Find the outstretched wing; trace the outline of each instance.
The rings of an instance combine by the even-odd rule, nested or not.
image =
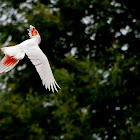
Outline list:
[[[60,88],[56,82],[53,75],[52,71],[47,58],[40,48],[38,47],[40,46],[34,46],[34,47],[29,49],[26,51],[25,52],[28,57],[35,66],[36,69],[40,76],[40,77],[42,80],[43,85],[45,85],[45,88],[50,90],[50,89],[54,92],[55,89],[58,92],[57,88]]]
[[[7,72],[9,71],[16,66],[16,64],[20,61],[16,59],[12,56],[5,55],[5,57],[1,60],[0,65],[0,73]]]
[[[19,61],[20,60],[24,58],[25,54],[23,51],[15,46],[10,46],[12,47],[4,47],[0,49],[4,52],[5,55],[3,59],[1,60],[0,65],[0,73],[7,72],[9,71],[16,66],[16,65]]]

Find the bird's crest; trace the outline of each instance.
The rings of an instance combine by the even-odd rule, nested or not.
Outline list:
[[[31,25],[30,26],[29,30],[28,28],[29,33],[28,33],[30,38],[35,36],[39,34],[38,33],[35,27]]]

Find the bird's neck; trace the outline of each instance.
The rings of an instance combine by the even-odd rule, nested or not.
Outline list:
[[[41,41],[41,39],[39,35],[38,36],[32,37],[30,38],[32,39],[39,45]]]

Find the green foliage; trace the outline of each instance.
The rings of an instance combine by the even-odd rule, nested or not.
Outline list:
[[[139,140],[140,134],[140,127],[139,123],[140,117],[140,76],[139,47],[140,29],[139,10],[137,2],[133,3],[127,1],[109,0],[104,0],[100,1],[96,0],[48,0],[50,1],[41,0],[37,1],[33,0],[30,1],[4,0],[0,4],[0,14],[2,18],[0,18],[0,43],[1,47],[14,45],[28,38],[26,30],[30,24],[35,26],[41,35],[42,40],[40,47],[47,56],[49,60],[56,80],[61,88],[58,93],[51,93],[43,87],[40,79],[34,67],[27,58],[21,61],[13,71],[0,75],[0,139],[5,140],[63,140],[89,140],[98,139]],[[3,57],[2,52],[0,56]]]

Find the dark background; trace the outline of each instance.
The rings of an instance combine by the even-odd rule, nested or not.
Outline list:
[[[10,72],[0,75],[0,140],[89,140],[140,140],[140,10],[138,1],[120,0],[43,0],[29,0],[25,1],[21,0],[2,0],[0,3],[0,47],[15,45],[29,38],[27,30],[30,24],[36,27],[41,36],[42,40],[40,47],[48,58],[54,74],[55,79],[61,88],[58,93],[52,93],[45,89],[34,67],[28,58],[26,57]],[[1,60],[4,55],[0,53]]]

